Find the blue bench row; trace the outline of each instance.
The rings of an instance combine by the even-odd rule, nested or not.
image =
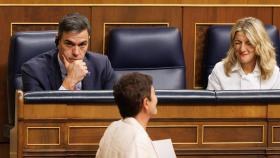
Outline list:
[[[210,103],[220,104],[227,103],[280,103],[280,90],[257,90],[235,91],[219,91],[197,90],[158,90],[156,91],[159,103],[176,103],[180,104],[189,103],[201,104]],[[24,94],[24,101],[26,104],[33,103],[69,103],[73,104],[78,103],[113,103],[114,101],[113,95],[111,90],[107,90],[105,91],[48,91],[32,92],[28,92]]]

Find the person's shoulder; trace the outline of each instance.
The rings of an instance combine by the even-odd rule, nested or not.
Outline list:
[[[278,76],[278,80],[280,76],[280,70],[278,66],[276,65],[275,64],[273,71],[272,72],[272,76],[269,78],[273,78],[273,76]]]
[[[114,121],[107,127],[109,128],[113,128],[117,127],[121,124],[121,120],[117,120],[119,121]]]
[[[39,63],[43,64],[41,63],[44,62],[42,63],[47,62],[53,58],[57,52],[57,50],[55,49],[53,49],[46,52],[42,52],[44,53],[39,54],[36,56],[32,58],[26,62],[24,63],[27,64],[32,64]]]
[[[224,70],[224,61],[218,61],[220,62],[216,63],[213,69],[213,71],[219,71]]]
[[[110,62],[107,56],[99,53],[94,52],[90,52],[88,51],[85,56],[85,60],[88,61],[88,66],[90,67],[94,67],[96,69],[103,70],[107,69],[108,62],[109,64]]]
[[[114,137],[114,140],[121,140],[125,139],[129,142],[131,143],[135,138],[137,134],[136,130],[130,125],[125,122],[124,121],[122,118],[121,120],[115,121],[110,124],[107,128],[104,135],[113,139]]]
[[[279,67],[276,65],[275,64],[274,71],[279,72]]]
[[[112,125],[109,125],[113,128],[118,129],[116,130],[120,130],[120,132],[128,136],[128,135],[132,136],[133,134],[133,138],[138,132],[137,133],[138,129],[138,128],[135,127],[135,123],[131,121],[133,119],[131,118],[124,118],[126,119],[122,119],[118,121],[116,121],[110,124]]]
[[[47,67],[48,67],[52,60],[54,58],[57,51],[54,49],[52,50],[50,50],[46,52],[40,54],[30,59],[24,63],[23,63],[22,67],[23,71],[25,69],[41,69]]]
[[[218,62],[214,65],[217,67],[223,67],[224,65],[224,61],[223,60]]]
[[[87,50],[86,57],[88,60],[107,60],[108,59],[106,55],[100,53],[88,51]]]

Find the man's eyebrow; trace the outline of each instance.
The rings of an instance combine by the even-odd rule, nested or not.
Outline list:
[[[88,43],[88,41],[83,41],[78,44],[79,45],[83,45]]]
[[[73,44],[75,43],[70,40],[67,40],[67,38],[64,42]]]
[[[66,39],[64,42],[65,43],[76,45],[73,41],[69,40]],[[86,40],[84,41],[83,41],[77,44],[78,45],[83,45],[88,43],[88,41]]]

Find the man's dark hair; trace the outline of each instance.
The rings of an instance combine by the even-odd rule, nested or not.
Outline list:
[[[114,85],[113,89],[113,93],[115,101],[119,109],[120,114],[123,118],[136,116],[141,110],[142,108],[142,104],[145,97],[147,97],[150,101],[151,97],[151,88],[153,83],[152,82],[152,77],[148,75],[143,74],[136,72],[132,73],[130,73],[121,77],[121,79]]]
[[[78,13],[71,13],[66,15],[60,20],[58,28],[58,35],[55,41],[56,45],[58,45],[58,43],[62,36],[64,32],[75,32],[79,33],[85,30],[85,29],[87,30],[89,35],[91,34],[91,27],[87,17],[84,16]]]

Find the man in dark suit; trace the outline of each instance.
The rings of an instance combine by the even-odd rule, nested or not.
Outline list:
[[[33,58],[25,63],[22,67],[23,90],[26,91],[55,90],[90,90],[111,89],[115,79],[115,75],[110,63],[110,62],[106,56],[96,53],[89,52],[88,48],[91,30],[91,27],[87,18],[84,16],[77,13],[69,14],[63,17],[59,23],[58,35],[55,42],[56,42],[57,48],[49,51]]]

